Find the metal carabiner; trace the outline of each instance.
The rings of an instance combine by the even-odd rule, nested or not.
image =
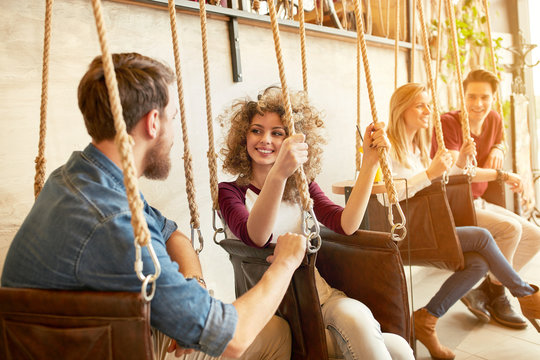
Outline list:
[[[195,231],[196,231],[198,236],[199,248],[195,250],[195,251],[198,256],[203,249],[204,245],[204,240],[200,228],[194,228],[193,224],[192,223],[190,224],[191,230],[191,241],[193,248],[195,248],[194,244]]]
[[[222,227],[217,228],[216,223],[216,217],[217,211],[215,208],[213,211],[212,220],[212,224],[214,232],[213,239],[214,243],[218,245],[221,243],[217,240],[217,235],[221,233],[225,234],[225,229],[226,226],[222,218],[218,215],[221,221],[222,225]],[[226,234],[223,238],[225,239],[226,238]]]
[[[143,281],[141,288],[141,294],[144,300],[148,302],[150,302],[153,298],[155,294],[156,286],[156,281],[151,281],[152,275],[147,275]],[[153,284],[152,285],[151,290],[149,294],[146,292],[149,283]]]
[[[143,298],[147,301],[151,301],[154,295],[156,286],[156,281],[159,277],[161,272],[161,267],[158,259],[151,242],[146,245],[154,267],[155,273],[153,274],[144,275],[143,272],[142,249],[137,240],[135,240],[135,247],[136,257],[134,265],[135,271],[139,280],[143,282],[141,289],[141,294]],[[146,290],[149,283],[153,286],[149,295]]]
[[[406,226],[406,219],[399,203],[395,203],[396,207],[401,218],[401,222],[395,223],[394,222],[392,211],[392,204],[389,204],[389,206],[388,219],[391,226],[391,236],[394,241],[402,241],[405,237],[407,233]],[[401,234],[402,235],[396,234],[396,230],[403,230]]]
[[[442,176],[442,180],[445,185],[447,185],[449,182],[449,177],[448,172],[445,171]]]
[[[306,237],[307,241],[307,252],[311,254],[316,252],[320,249],[322,242],[320,235],[320,226],[316,218],[313,208],[308,211],[302,211],[302,229],[303,233]],[[314,224],[314,231],[311,231],[311,228],[308,223],[311,219]],[[315,240],[314,244],[311,240]]]

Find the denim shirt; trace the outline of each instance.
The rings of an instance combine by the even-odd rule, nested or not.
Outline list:
[[[140,292],[141,284],[134,271],[134,238],[131,222],[131,215],[128,204],[121,170],[91,143],[83,152],[74,152],[66,164],[51,174],[33,207],[12,242],[6,258],[1,280],[2,286],[9,287]],[[172,261],[166,250],[166,242],[177,227],[176,223],[166,218],[144,200],[144,213],[150,232],[153,246],[160,262],[162,271],[157,283],[155,295],[151,303],[151,325],[177,341],[180,346],[199,350],[213,356],[221,355],[235,332],[238,315],[233,305],[223,303],[213,298],[193,279],[186,280],[178,270],[178,264]],[[147,249],[143,247],[144,274],[153,273],[154,269]]]

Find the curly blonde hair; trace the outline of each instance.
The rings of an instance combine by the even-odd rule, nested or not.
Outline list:
[[[273,86],[266,89],[258,96],[258,101],[254,101],[248,98],[236,100],[229,109],[219,116],[220,125],[224,128],[225,136],[224,143],[220,153],[223,157],[223,170],[227,173],[238,176],[236,182],[240,185],[248,185],[252,180],[252,161],[247,151],[246,140],[249,127],[255,114],[276,113],[282,120],[285,115],[285,109],[281,88]],[[324,125],[321,112],[310,105],[306,92],[297,92],[290,95],[293,114],[295,132],[304,134],[309,148],[307,162],[302,166],[309,182],[312,182],[321,170],[322,145],[327,142],[322,133]],[[299,197],[295,179],[293,175],[287,180],[282,200],[293,202],[299,202]],[[287,129],[286,136],[290,136]]]

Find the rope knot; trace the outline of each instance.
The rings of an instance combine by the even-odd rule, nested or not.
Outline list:
[[[37,168],[41,169],[39,170],[43,169],[46,163],[46,160],[44,156],[42,155],[38,155],[35,159],[35,163]]]

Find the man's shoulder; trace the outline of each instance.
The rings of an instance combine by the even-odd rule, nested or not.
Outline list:
[[[451,111],[444,113],[440,116],[441,121],[443,124],[452,125],[461,125],[460,120],[460,112],[455,110],[456,111]]]
[[[88,159],[82,152],[75,152],[67,163],[62,167],[57,175],[59,176],[55,185],[60,188],[64,188],[65,200],[71,202],[75,205],[93,212],[100,217],[110,217],[118,213],[123,213],[129,211],[129,207],[125,190],[122,180],[115,176],[105,167]]]
[[[502,121],[501,115],[497,112],[493,110],[490,110],[490,111],[486,117],[485,121],[493,124],[496,125],[500,124]]]

